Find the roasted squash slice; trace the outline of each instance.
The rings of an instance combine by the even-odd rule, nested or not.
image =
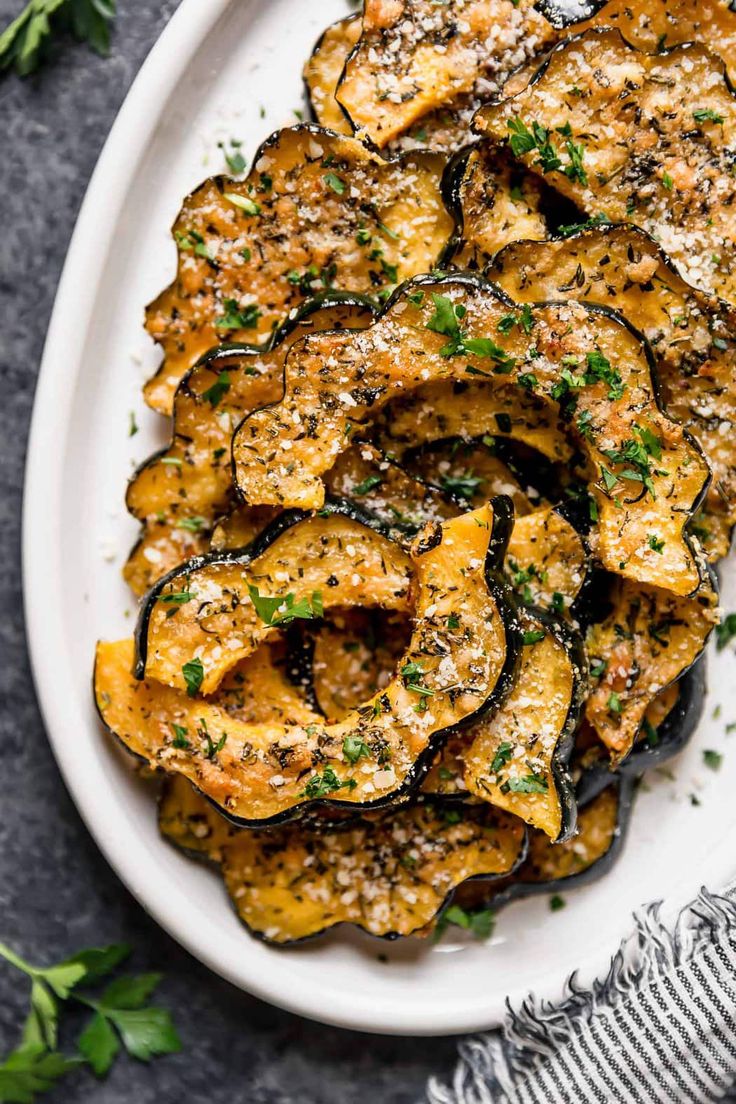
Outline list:
[[[637,581],[656,584],[666,577],[674,594],[691,594],[700,582],[698,565],[683,530],[707,483],[709,469],[680,426],[667,419],[657,407],[647,346],[621,319],[604,308],[569,304],[551,304],[520,308],[478,277],[456,276],[451,279],[414,281],[397,292],[375,325],[357,333],[309,335],[287,359],[283,402],[248,416],[234,436],[233,451],[238,486],[246,503],[319,507],[324,499],[323,476],[357,429],[365,433],[391,399],[432,383],[482,377],[489,391],[512,384],[532,392],[549,407],[549,422],[556,413],[567,420],[567,431],[587,460],[597,519],[591,540],[594,553],[606,568]],[[657,551],[649,544],[652,533],[664,545]]]
[[[443,259],[443,265],[482,272],[496,253],[507,244],[521,239],[542,240],[548,236],[549,226],[544,213],[544,187],[537,177],[522,168],[505,150],[483,145],[463,151],[448,168],[445,181],[446,204],[455,217],[456,228]]]
[[[341,134],[353,135],[353,128],[336,97],[337,88],[346,63],[361,34],[362,28],[361,16],[357,15],[339,21],[328,28],[319,40],[312,55],[304,67],[304,76],[308,98],[313,116],[319,124]],[[386,148],[392,153],[418,149],[424,149],[436,152],[455,152],[472,139],[471,123],[481,101],[477,94],[470,93],[458,97],[421,117],[417,124],[391,141]]]
[[[407,613],[411,607],[409,592],[413,565],[408,553],[377,530],[374,519],[340,503],[312,516],[295,511],[282,514],[251,546],[231,553],[216,553],[187,562],[160,581],[147,596],[138,625],[138,674],[184,690],[189,685],[184,668],[193,661],[202,669],[198,690],[210,694],[233,665],[279,632],[279,627],[297,620],[319,618],[326,609],[348,606],[373,606]]]
[[[651,769],[660,766],[679,753],[691,738],[702,716],[706,689],[706,657],[702,654],[690,669],[677,681],[658,694],[648,707],[634,747],[628,757],[615,768],[616,773],[634,779]],[[579,804],[584,804],[611,783],[613,773],[610,756],[586,720],[579,730],[570,767],[576,786],[576,796]]]
[[[732,368],[736,341],[736,312],[724,304],[693,289],[677,275],[656,243],[639,229],[624,225],[602,225],[570,233],[568,237],[542,244],[535,241],[521,242],[508,246],[497,257],[488,274],[517,302],[567,297],[615,307],[648,339],[656,358],[660,398],[667,412],[694,435],[708,459],[714,478],[705,498],[697,532],[711,561],[724,557],[729,550],[731,529],[736,523],[736,463],[731,445],[731,428],[736,422],[736,377]]]
[[[609,598],[611,611],[604,620],[589,627],[586,643],[594,688],[586,704],[586,716],[599,738],[609,750],[614,764],[619,763],[631,751],[649,706],[661,691],[687,671],[700,655],[718,617],[716,592],[709,578],[704,579],[699,592],[691,597],[680,597],[665,589],[643,586],[621,578],[612,580]]]
[[[267,831],[235,830],[181,778],[167,781],[159,806],[159,825],[163,836],[178,847],[221,864],[226,886],[237,912],[253,935],[280,946],[318,935],[342,923],[353,923],[376,937],[393,938],[415,934],[431,922],[458,885],[471,877],[493,878],[508,873],[521,861],[526,847],[522,822],[488,807],[466,807],[448,817],[442,809],[427,803],[370,815],[359,823],[328,831],[287,826]]]
[[[615,29],[587,32],[556,46],[526,90],[500,104],[484,106],[476,117],[476,126],[495,143],[507,143],[523,164],[546,178],[590,216],[604,216],[613,221],[631,221],[654,236],[689,284],[734,303],[736,299],[736,178],[733,173],[733,149],[736,144],[736,101],[726,80],[722,62],[697,43],[678,47],[656,56],[637,52]]]
[[[432,268],[452,231],[452,220],[443,203],[440,184],[445,159],[422,151],[387,162],[369,153],[360,143],[307,124],[276,132],[258,151],[252,170],[244,181],[218,177],[206,181],[186,200],[173,228],[178,247],[178,272],[175,281],[147,308],[147,331],[163,347],[164,363],[145,389],[146,400],[155,410],[170,413],[176,385],[206,351],[226,339],[265,343],[300,303],[327,288],[381,295],[403,279]]]
[[[631,817],[634,789],[632,781],[615,777],[607,787],[578,810],[578,834],[566,841],[554,844],[541,830],[530,830],[528,854],[521,866],[508,878],[484,885],[482,880],[467,883],[458,889],[452,901],[468,911],[479,908],[497,909],[514,900],[543,893],[561,893],[595,881],[607,874],[621,853]]]
[[[506,437],[535,450],[551,462],[568,462],[573,454],[573,448],[559,422],[559,411],[541,396],[531,391],[497,380],[490,388],[487,381],[467,379],[447,379],[399,392],[376,417],[374,434],[381,448],[403,460],[409,452],[421,444],[456,439],[471,441],[485,437],[499,438]]]
[[[336,96],[348,114],[357,133],[381,149],[431,111],[451,105],[458,97],[475,91],[480,84],[486,96],[501,89],[510,72],[558,37],[550,23],[534,9],[530,0],[453,0],[448,4],[437,5],[430,0],[365,0],[363,17],[363,32],[346,65]]]
[[[130,643],[99,645],[96,672],[96,698],[104,723],[130,750],[150,764],[189,778],[233,820],[254,826],[290,817],[306,803],[328,800],[352,808],[384,805],[417,785],[429,767],[439,741],[497,704],[510,690],[518,665],[521,635],[498,572],[511,524],[510,503],[502,500],[422,532],[413,550],[414,581],[413,630],[408,648],[388,686],[335,725],[241,724],[232,721],[215,702],[195,697],[197,689],[213,691],[228,671],[278,629],[272,624],[259,626],[246,586],[251,579],[279,598],[286,617],[308,598],[315,613],[318,573],[332,570],[337,585],[325,588],[325,608],[331,592],[337,606],[370,604],[400,610],[408,609],[405,553],[384,538],[339,515],[296,521],[279,538],[272,534],[247,555],[206,561],[153,590],[142,618],[138,669],[148,680],[135,682],[130,676]],[[174,746],[174,722],[198,735],[188,749]],[[160,616],[168,595],[176,595],[174,617]],[[176,605],[182,592],[194,598]]]
[[[464,780],[469,793],[517,816],[555,841],[569,838],[575,830],[576,808],[573,789],[567,767],[587,690],[587,664],[582,639],[579,634],[539,611],[524,610],[521,619],[524,637],[521,666],[517,683],[503,706],[492,719],[480,722],[469,731],[472,741],[464,757]]]
[[[495,439],[488,437],[478,442],[455,439],[431,444],[403,457],[402,462],[408,470],[463,504],[478,506],[489,498],[502,494],[511,498],[516,518],[527,515],[543,501],[543,492],[526,482],[512,460],[509,464],[497,454]]]
[[[230,445],[233,430],[248,412],[280,399],[283,389],[283,366],[289,348],[304,334],[322,329],[361,328],[370,323],[376,308],[364,297],[329,292],[306,302],[280,331],[274,347],[268,352],[256,346],[226,346],[205,356],[183,379],[174,398],[174,425],[170,447],[154,455],[140,467],[129,482],[126,500],[129,511],[143,523],[142,533],[124,568],[124,576],[136,594],[143,595],[158,579],[189,557],[207,551],[214,520],[231,508],[235,499],[230,460]],[[274,511],[241,511],[241,522],[248,516],[248,544],[272,518]]]
[[[732,80],[736,74],[736,15],[728,0],[639,0],[633,4],[630,0],[612,0],[602,5],[595,1],[575,8],[581,13],[587,7],[590,14],[581,21],[582,26],[616,27],[627,40],[639,49],[652,53],[658,53],[663,49],[678,44],[693,42],[703,43],[714,53],[719,55],[730,68]],[[556,27],[570,28],[570,21],[565,15],[563,6],[541,0],[537,6]]]
[[[320,125],[342,135],[352,135],[352,128],[335,96],[338,83],[348,57],[359,40],[362,30],[361,16],[357,14],[340,20],[328,27],[318,40],[312,53],[304,67],[303,74],[309,102],[314,119]]]
[[[384,615],[380,611],[358,610],[338,611],[315,631],[311,668],[311,680],[315,699],[327,720],[333,722],[342,720],[353,709],[388,685],[408,644],[411,629],[407,619],[398,615]]]

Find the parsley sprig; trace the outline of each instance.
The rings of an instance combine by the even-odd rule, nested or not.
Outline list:
[[[562,136],[565,140],[564,148],[568,159],[567,164],[563,164],[560,152],[552,140],[553,132],[536,121],[532,121],[530,128],[520,117],[507,120],[507,126],[510,133],[508,140],[514,155],[518,157],[536,150],[538,155],[535,163],[540,166],[544,174],[553,171],[561,171],[571,180],[585,186],[589,182],[584,165],[585,146],[573,142],[572,129],[569,123],[554,128],[554,132]]]
[[[71,32],[78,40],[87,42],[98,54],[109,54],[111,25],[116,15],[116,0],[30,0],[21,12],[0,35],[0,71],[14,67],[18,75],[25,76],[35,71],[43,61],[53,38],[61,33]]]
[[[181,1042],[168,1010],[149,1006],[149,999],[162,978],[156,973],[118,978],[110,982],[99,996],[80,990],[80,986],[90,987],[112,974],[129,956],[130,948],[123,944],[82,950],[62,962],[46,967],[32,965],[6,945],[0,943],[0,957],[31,979],[30,1008],[20,1044],[0,1065],[0,1100],[20,1104],[32,1104],[38,1094],[50,1090],[65,1075],[87,1064],[98,1077],[105,1077],[121,1048],[142,1061],[181,1050]],[[78,1040],[78,1053],[69,1057],[58,1050],[58,1030],[61,1007],[72,1000],[94,1012]]]

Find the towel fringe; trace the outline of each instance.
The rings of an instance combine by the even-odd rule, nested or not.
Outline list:
[[[715,940],[723,938],[736,929],[736,898],[730,889],[723,895],[715,895],[703,887],[695,900],[681,910],[674,925],[670,927],[661,919],[662,902],[655,902],[634,913],[634,928],[613,956],[606,974],[586,987],[580,986],[576,972],[567,979],[561,1000],[557,1002],[542,1000],[529,993],[516,1010],[507,1001],[507,1014],[502,1030],[465,1040],[459,1046],[459,1060],[450,1086],[443,1086],[435,1077],[430,1080],[427,1090],[427,1104],[500,1104],[513,1099],[517,1077],[527,1077],[561,1047],[566,1045],[597,1017],[612,1010],[633,992],[652,982],[660,973],[677,969]]]

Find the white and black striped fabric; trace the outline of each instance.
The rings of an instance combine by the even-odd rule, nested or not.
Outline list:
[[[635,918],[637,928],[613,958],[607,976],[584,991],[570,978],[563,1001],[554,1006],[530,996],[519,1010],[510,1010],[502,1031],[461,1043],[459,1061],[451,1086],[430,1082],[427,1095],[428,1104],[697,1104],[736,1099],[733,1088],[736,1078],[736,893],[733,888],[718,897],[703,889],[697,899],[683,911],[673,932],[661,924],[659,906],[652,905]]]

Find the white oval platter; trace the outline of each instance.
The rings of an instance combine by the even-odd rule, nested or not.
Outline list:
[[[53,750],[78,808],[102,850],[123,881],[161,925],[200,960],[235,984],[268,1001],[311,1018],[364,1031],[404,1034],[443,1034],[487,1028],[501,1021],[507,996],[516,1003],[531,990],[544,997],[559,995],[566,977],[578,968],[583,978],[604,969],[637,906],[660,897],[672,913],[704,883],[716,889],[736,870],[732,841],[736,830],[736,735],[730,745],[725,725],[736,720],[732,654],[711,657],[709,694],[703,723],[687,752],[666,772],[652,774],[637,801],[628,845],[617,867],[598,884],[566,894],[566,908],[551,914],[545,898],[518,903],[501,913],[492,940],[484,944],[449,935],[437,946],[416,939],[398,946],[346,931],[291,950],[274,950],[250,938],[232,913],[217,875],[175,852],[159,838],[150,790],[137,781],[126,758],[99,731],[89,684],[95,640],[130,633],[136,611],[119,571],[137,530],[123,506],[124,486],[133,466],[166,440],[166,425],[142,405],[140,385],[156,366],[157,354],[142,329],[142,308],[174,274],[175,252],[168,230],[183,196],[206,175],[225,168],[217,141],[240,138],[249,156],[272,129],[294,122],[301,99],[301,65],[324,26],[351,10],[344,0],[268,0],[184,0],[139,74],[117,119],[90,184],[66,261],[45,349],[30,438],[24,504],[24,579],[28,632],[36,685]],[[701,753],[708,747],[725,753],[721,771],[707,770]],[[129,437],[131,411],[140,431]]]

